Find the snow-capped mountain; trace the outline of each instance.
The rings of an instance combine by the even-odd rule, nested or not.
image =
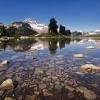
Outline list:
[[[24,22],[29,24],[31,27],[33,29],[39,33],[48,33],[48,26],[47,26],[43,24],[38,23],[37,21],[33,21],[32,19],[28,18],[29,19],[25,19]]]
[[[100,30],[97,30],[93,31],[87,33],[90,35],[99,35],[100,34]]]

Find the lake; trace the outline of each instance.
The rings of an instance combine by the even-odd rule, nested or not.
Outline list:
[[[80,71],[80,67],[83,65],[88,64],[92,64],[96,66],[100,67],[100,40],[98,40],[94,38],[88,38],[90,37],[81,39],[77,38],[75,39],[69,38],[65,38],[67,39],[61,38],[41,38],[21,39],[5,41],[1,41],[0,44],[0,63],[4,60],[8,60],[9,64],[0,69],[0,83],[1,83],[5,80],[11,78],[12,80],[16,80],[18,82],[18,86],[13,90],[7,90],[4,95],[0,95],[1,100],[2,100],[6,97],[8,97],[13,98],[10,100],[100,100],[100,72],[84,73]],[[75,54],[82,54],[85,56],[83,57],[74,57]],[[86,48],[90,46],[94,48]]]

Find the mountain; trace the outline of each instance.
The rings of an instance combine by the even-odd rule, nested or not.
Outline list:
[[[29,19],[24,19],[26,20],[22,21],[30,25],[32,29],[36,31],[38,33],[48,33],[48,26],[47,26],[43,24],[38,23],[37,21],[33,21],[32,19],[28,18]]]
[[[2,23],[0,23],[0,26],[4,26],[4,24]]]
[[[25,36],[29,35],[33,35],[37,33],[35,30],[33,30],[29,24],[24,22],[13,22],[12,24],[8,25],[8,29],[12,28],[12,26],[14,30],[15,29],[17,33],[19,33],[21,35]]]
[[[94,30],[96,31],[91,31],[87,33],[90,35],[100,35],[100,30]]]

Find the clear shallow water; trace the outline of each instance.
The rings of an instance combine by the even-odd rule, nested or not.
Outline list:
[[[88,64],[93,64],[97,66],[100,66],[100,42],[99,40],[95,40],[87,39],[82,43],[80,39],[57,39],[51,38],[53,39],[30,39],[16,40],[4,41],[0,43],[0,61],[2,61],[6,59],[10,61],[9,65],[8,65],[2,69],[0,69],[0,83],[1,83],[6,79],[10,78],[14,80],[17,80],[19,84],[17,88],[13,91],[6,91],[8,92],[6,96],[8,96],[16,100],[31,100],[30,97],[33,98],[33,97],[38,98],[35,100],[67,100],[65,99],[72,100],[86,100],[85,92],[90,97],[94,94],[98,97],[92,100],[99,100],[100,98],[100,73],[91,73],[89,74],[81,73],[79,69],[81,65]],[[77,58],[73,58],[73,54],[81,53],[85,55],[85,58],[81,58],[81,59]],[[87,46],[94,46],[94,49],[86,49]],[[84,90],[82,93],[79,91]]]

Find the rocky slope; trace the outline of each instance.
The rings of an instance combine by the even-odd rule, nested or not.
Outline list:
[[[48,26],[47,26],[43,24],[38,23],[37,21],[33,21],[33,20],[29,18],[30,19],[25,19],[24,22],[30,25],[33,30],[34,30],[38,33],[48,33]]]

